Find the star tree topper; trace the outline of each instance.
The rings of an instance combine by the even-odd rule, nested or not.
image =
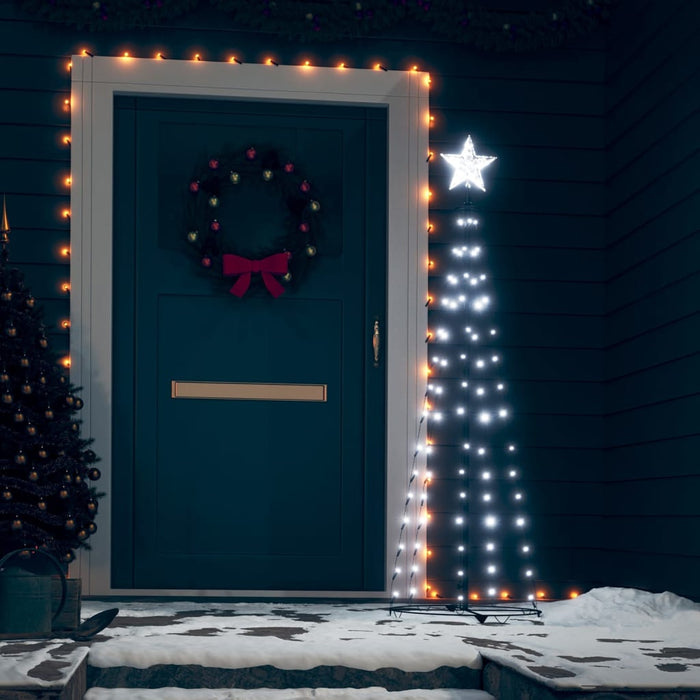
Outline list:
[[[449,164],[454,169],[452,179],[449,186],[450,190],[463,182],[467,188],[474,185],[485,192],[485,188],[481,172],[483,168],[495,161],[497,157],[476,155],[470,134],[466,140],[461,154],[440,154]]]

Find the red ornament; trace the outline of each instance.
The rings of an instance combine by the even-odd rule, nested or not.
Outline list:
[[[215,158],[211,158],[208,163],[210,169],[214,170],[218,169],[219,165],[219,160]]]
[[[212,258],[208,256],[204,256],[203,258],[202,256],[201,262],[202,266],[207,268],[211,267],[212,263]]]
[[[198,192],[200,187],[200,184],[198,180],[195,180],[191,182],[189,186],[189,190],[194,193]]]
[[[255,148],[251,146],[246,150],[245,155],[248,160],[254,160],[256,157],[256,152]]]
[[[210,222],[210,229],[215,232],[219,231],[221,226],[219,221],[215,219]]]
[[[306,233],[309,231],[309,224],[306,222],[302,222],[299,226],[298,228],[301,232]]]
[[[291,161],[288,161],[288,163],[287,161],[283,167],[285,173],[290,173],[294,172],[294,165]]]
[[[310,191],[311,187],[310,183],[306,180],[304,180],[300,185],[300,189],[302,192],[307,193]]]

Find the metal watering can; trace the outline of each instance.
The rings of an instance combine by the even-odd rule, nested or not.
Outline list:
[[[49,561],[60,577],[62,594],[57,610],[52,614],[51,574],[40,574],[34,573],[21,566],[6,566],[10,561],[21,554],[21,550],[14,550],[0,559],[0,638],[35,638],[51,636],[53,622],[60,614],[65,603],[67,587],[65,576],[60,564],[53,556],[40,550],[33,551],[32,556],[39,554]]]

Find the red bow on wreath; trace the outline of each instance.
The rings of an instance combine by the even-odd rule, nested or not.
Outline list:
[[[229,292],[241,298],[249,288],[252,273],[260,273],[267,289],[272,296],[276,298],[283,294],[285,290],[283,286],[273,275],[285,275],[288,271],[288,254],[283,252],[271,255],[259,260],[252,260],[233,254],[224,254],[222,258],[224,276],[241,275],[231,288]]]

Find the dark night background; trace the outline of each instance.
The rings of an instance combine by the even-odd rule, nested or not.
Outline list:
[[[62,104],[70,91],[69,56],[87,46],[94,54],[150,57],[162,50],[168,57],[225,60],[231,52],[252,63],[272,54],[279,63],[333,65],[344,59],[352,67],[369,67],[378,61],[397,70],[417,64],[432,75],[431,110],[435,117],[430,146],[437,152],[458,152],[467,133],[472,133],[479,153],[498,155],[498,160],[485,174],[489,191],[479,201],[497,293],[497,317],[525,483],[540,575],[553,596],[604,584],[666,590],[700,599],[700,231],[699,151],[700,111],[700,8],[694,0],[622,0],[614,5],[609,25],[557,47],[522,53],[477,50],[406,29],[361,39],[303,44],[273,35],[234,29],[218,11],[204,7],[163,27],[92,33],[31,20],[15,3],[0,2],[0,192],[6,193],[12,235],[11,256],[44,308],[54,349],[68,352],[68,333],[59,323],[69,315],[69,301],[60,284],[69,279],[69,266],[59,249],[68,243],[69,225],[60,212],[70,204],[64,180],[70,169],[70,148],[61,141],[71,125]],[[431,167],[432,256],[438,259],[451,231],[450,213],[460,201],[446,191],[450,174],[438,163]],[[449,586],[440,563],[440,548],[450,545],[449,532],[438,527],[430,535],[435,557],[429,576],[438,589]],[[430,505],[436,518],[448,506],[437,497]]]

